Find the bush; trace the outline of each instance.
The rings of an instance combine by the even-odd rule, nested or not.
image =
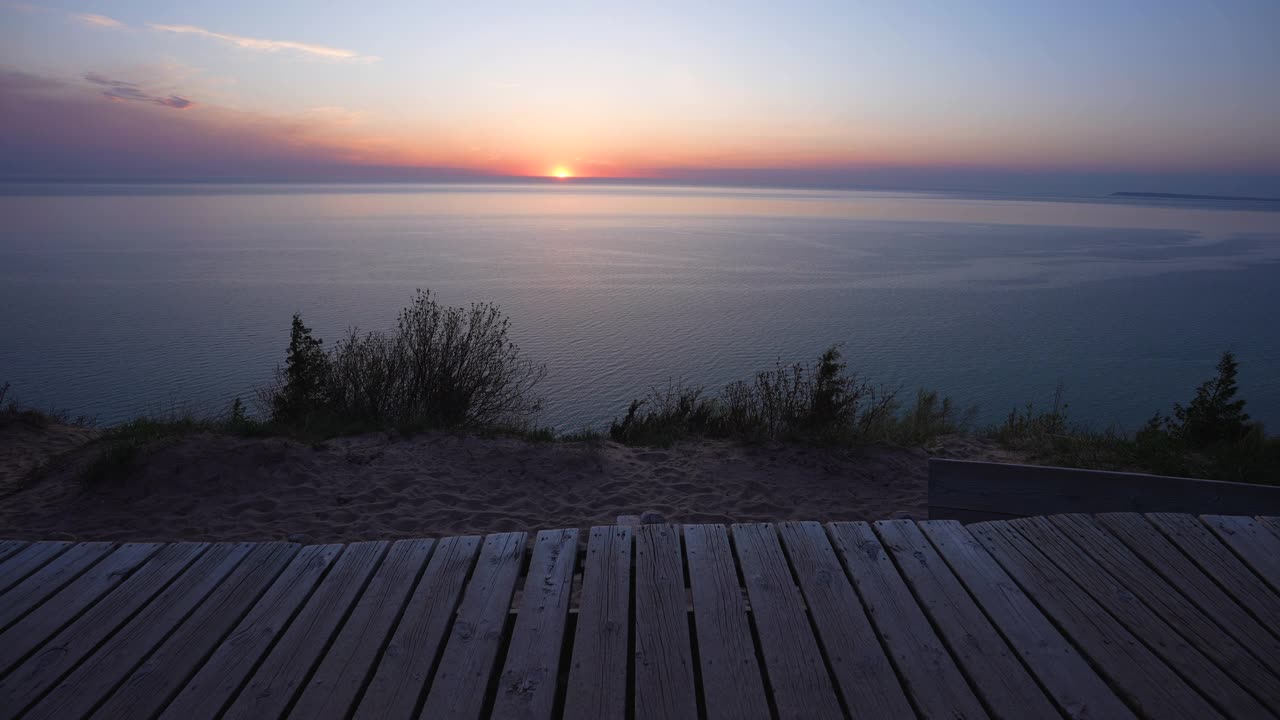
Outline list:
[[[799,364],[785,365],[780,362],[773,369],[760,372],[750,381],[737,381],[725,386],[717,396],[707,398],[703,389],[674,382],[632,402],[624,419],[611,423],[610,438],[629,444],[666,445],[689,436],[725,437],[749,441],[792,440],[821,443],[848,443],[881,438],[893,428],[897,390],[875,387],[847,370],[835,345],[823,353],[812,367]]]
[[[1035,461],[1074,467],[1139,471],[1167,475],[1270,484],[1280,483],[1280,438],[1268,438],[1260,424],[1249,422],[1244,400],[1236,399],[1238,363],[1230,352],[1223,352],[1214,378],[1198,386],[1195,397],[1185,406],[1176,402],[1170,416],[1158,412],[1132,436],[1115,430],[1097,431],[1069,424],[1060,386],[1051,409],[1038,411],[1030,404],[1023,411],[1013,410],[1005,422],[987,433],[1007,447],[1028,452]]]
[[[402,311],[395,331],[361,333],[353,328],[327,355],[297,314],[294,318],[286,367],[277,373],[281,381],[266,393],[273,421],[289,427],[311,429],[318,427],[406,429],[480,427],[505,424],[524,425],[542,406],[532,391],[545,375],[545,367],[529,361],[508,337],[510,321],[495,304],[481,303],[466,308],[442,306],[426,291],[419,290],[412,304]]]
[[[909,410],[898,418],[892,430],[891,437],[895,442],[906,445],[922,445],[942,435],[958,434],[965,432],[973,421],[978,409],[975,405],[959,412],[950,398],[942,396],[936,391],[921,389],[917,393],[916,402]]]

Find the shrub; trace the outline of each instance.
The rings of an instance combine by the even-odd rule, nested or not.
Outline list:
[[[725,386],[718,395],[707,397],[702,388],[672,381],[666,388],[652,390],[648,396],[633,400],[624,419],[611,423],[610,437],[623,443],[665,445],[685,437],[702,435],[751,441],[790,440],[823,443],[840,443],[879,439],[892,429],[897,390],[874,387],[847,370],[838,347],[833,346],[823,353],[813,366],[777,364],[774,368],[757,373],[751,381],[736,381]]]
[[[1060,386],[1051,409],[1038,411],[1030,403],[1023,412],[1015,409],[1004,423],[987,432],[1007,447],[1029,452],[1035,461],[1075,467],[1129,470],[1176,476],[1196,477],[1241,482],[1280,484],[1280,438],[1268,438],[1260,424],[1249,422],[1243,399],[1236,399],[1238,365],[1230,351],[1222,353],[1215,377],[1198,386],[1195,397],[1185,406],[1176,402],[1170,416],[1158,412],[1133,435],[1110,429],[1101,432],[1069,424]]]
[[[922,389],[917,392],[915,404],[897,419],[891,433],[891,439],[901,444],[910,445],[920,445],[926,443],[939,436],[962,433],[967,430],[977,413],[977,407],[973,406],[961,411],[957,410],[951,398],[945,397],[936,391]]]
[[[1064,400],[1064,386],[1060,383],[1055,389],[1052,404],[1048,409],[1039,409],[1029,401],[1023,409],[1013,408],[1005,420],[987,433],[1006,445],[1021,449],[1030,449],[1050,443],[1056,438],[1065,438],[1070,430],[1067,413],[1069,406]]]
[[[532,391],[545,375],[545,367],[529,361],[509,338],[510,321],[497,306],[484,302],[467,308],[442,306],[426,291],[419,290],[410,306],[402,311],[395,331],[362,333],[353,328],[327,355],[297,314],[294,318],[286,368],[279,373],[281,381],[267,392],[273,420],[289,427],[416,429],[524,425],[542,406]]]

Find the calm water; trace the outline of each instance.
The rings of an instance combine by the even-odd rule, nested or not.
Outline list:
[[[1280,428],[1280,213],[1238,205],[1011,199],[911,193],[733,190],[553,185],[494,186],[0,185],[0,381],[10,380],[20,401],[115,422],[143,412],[220,411],[237,395],[249,398],[283,359],[291,312],[300,311],[321,337],[334,338],[348,327],[388,328],[415,288],[431,288],[447,303],[495,300],[513,317],[516,341],[549,368],[543,422],[568,430],[601,424],[623,412],[630,398],[674,376],[713,387],[783,360],[809,360],[831,343],[843,343],[849,363],[877,382],[939,388],[993,420],[1028,400],[1046,401],[1061,381],[1076,420],[1129,427],[1191,395],[1224,349],[1235,349],[1242,363],[1241,386],[1254,416]]]

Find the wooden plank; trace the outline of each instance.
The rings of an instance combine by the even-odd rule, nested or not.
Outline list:
[[[577,555],[577,529],[539,531],[536,538],[521,602],[512,633],[505,666],[499,679],[492,718],[551,718],[560,668],[568,610]]]
[[[842,718],[844,714],[788,564],[773,524],[734,524],[732,528],[738,558],[753,613],[766,675],[778,715],[782,718]]]
[[[1147,565],[1207,615],[1212,617],[1225,632],[1250,651],[1274,672],[1280,673],[1280,642],[1274,634],[1238,604],[1216,583],[1153,526],[1139,514],[1108,514],[1095,517],[1096,521],[1146,561]]]
[[[796,575],[830,668],[850,714],[855,717],[910,718],[914,714],[897,676],[855,591],[850,583],[822,526],[816,522],[789,522],[781,526],[783,544]]]
[[[1063,513],[1146,512],[1219,513],[1227,515],[1280,514],[1280,487],[1139,474],[1024,465],[990,463],[930,458],[929,463],[929,517],[935,519],[955,519],[965,521],[1006,519],[1012,516],[1027,516]]]
[[[289,624],[297,610],[306,600],[344,547],[339,544],[307,546],[297,554],[284,571],[237,625],[234,631],[220,643],[214,652],[165,709],[161,717],[173,720],[193,720],[216,717],[237,692],[271,646]]]
[[[382,560],[389,543],[379,541],[348,544],[328,573],[253,674],[222,717],[231,720],[237,718],[276,718],[283,717],[344,620],[355,601]]]
[[[0,594],[5,592],[73,546],[72,542],[35,542],[21,549],[8,559],[0,563]]]
[[[93,714],[96,719],[154,717],[178,691],[283,571],[299,549],[297,545],[285,543],[264,543],[257,545],[236,568],[182,624],[157,648]]]
[[[1269,625],[1280,615],[1280,595],[1274,591],[1230,550],[1198,519],[1185,514],[1150,514],[1145,517],[1171,542],[1189,557],[1262,624]]]
[[[999,565],[958,521],[924,521],[918,525],[939,554],[1034,674],[1067,717],[1082,720],[1093,718],[1133,718],[1132,714],[1124,703]]]
[[[421,714],[422,718],[479,718],[484,710],[486,692],[493,674],[506,625],[516,582],[523,563],[527,537],[526,532],[492,534],[486,537],[474,574],[466,590]]]
[[[1133,629],[1140,637],[1161,644],[1160,637],[1171,637],[1209,659],[1222,676],[1203,675],[1206,682],[1217,683],[1229,678],[1234,687],[1251,694],[1265,705],[1280,708],[1280,679],[1201,610],[1162,578],[1131,550],[1086,515],[1061,515],[1016,521],[1019,529],[1030,528],[1040,536],[1057,538],[1051,529],[1071,540],[1088,555],[1084,557],[1075,549],[1074,556],[1081,566],[1091,565],[1098,580],[1095,597],[1109,607],[1123,607],[1123,614],[1112,610],[1121,621],[1134,619]],[[1201,687],[1212,700],[1215,689]],[[1176,644],[1170,644],[1171,651],[1183,657]],[[1252,709],[1252,704],[1238,707]],[[1094,585],[1081,582],[1088,588]]]
[[[691,651],[680,539],[677,529],[669,525],[650,524],[638,526],[636,537],[636,552],[634,654],[634,717],[639,718],[696,718],[698,711]]]
[[[357,701],[366,681],[375,669],[378,657],[402,611],[409,594],[428,561],[434,544],[429,538],[397,541],[364,592],[291,711],[291,716],[303,718],[346,718]]]
[[[125,581],[51,639],[0,682],[0,696],[7,700],[0,707],[0,718],[14,717],[65,675],[148,602],[165,588],[170,581],[194,562],[209,546],[205,543],[179,543],[166,546]],[[21,629],[24,623],[19,623],[14,629]]]
[[[133,543],[120,546],[103,560],[45,601],[16,623],[0,634],[0,675],[5,674],[25,656],[54,635],[82,612],[121,583],[128,575],[154,555],[164,545],[152,543]]]
[[[214,545],[108,640],[80,664],[30,709],[25,717],[33,719],[53,719],[85,716],[103,699],[198,605],[219,585],[252,550],[253,545],[247,543],[227,544]]]
[[[582,590],[567,688],[564,716],[566,720],[625,720],[627,707],[632,541],[632,527],[597,526],[591,529],[584,564]]]
[[[895,664],[918,711],[925,718],[980,718],[987,716],[947,649],[937,636],[868,523],[835,523],[828,526],[833,543],[871,617],[872,622]]]
[[[875,522],[873,527],[895,560],[900,572],[963,670],[993,716],[1002,718],[1053,717],[1057,711],[1032,677],[917,526],[909,520]]]
[[[700,681],[707,717],[726,720],[770,717],[769,707],[737,570],[726,526],[718,525],[684,525],[684,532],[701,677]]]
[[[1256,519],[1280,538],[1280,516],[1258,516]]]
[[[968,530],[1020,585],[1023,589],[1081,650],[1140,715],[1163,718],[1217,718],[1222,716],[1203,697],[1188,685],[1130,631],[1024,536],[1006,522],[989,522],[969,526]]]
[[[462,594],[466,579],[480,549],[481,538],[473,537],[449,537],[440,540],[422,578],[418,583],[382,656],[378,667],[363,696],[355,717],[366,720],[407,720],[414,717],[433,673],[440,649]]]
[[[77,544],[0,595],[0,629],[6,628],[104,557],[113,547],[112,543],[99,542]]]
[[[5,560],[20,550],[28,545],[28,541],[10,540],[0,541],[0,562]]]
[[[1228,546],[1274,590],[1280,591],[1280,537],[1272,533],[1252,517],[1235,517],[1216,515],[1205,515],[1200,518],[1218,538]]]
[[[1140,584],[1128,585],[1127,580],[1144,579],[1138,571],[1130,569],[1123,578],[1116,578],[1126,565],[1141,565],[1118,541],[1111,546],[1121,558],[1107,557],[1107,566],[1103,566],[1098,556],[1090,557],[1047,518],[1027,518],[1008,523],[1026,537],[1138,637],[1148,644],[1162,659],[1226,714],[1241,717],[1265,717],[1269,714],[1248,691],[1221,669],[1201,647],[1181,634],[1177,628],[1144,602],[1155,590]]]

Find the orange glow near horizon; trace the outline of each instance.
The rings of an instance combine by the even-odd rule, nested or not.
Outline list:
[[[549,174],[550,177],[563,180],[572,178],[574,175],[571,169],[563,165],[558,165],[553,168]]]

